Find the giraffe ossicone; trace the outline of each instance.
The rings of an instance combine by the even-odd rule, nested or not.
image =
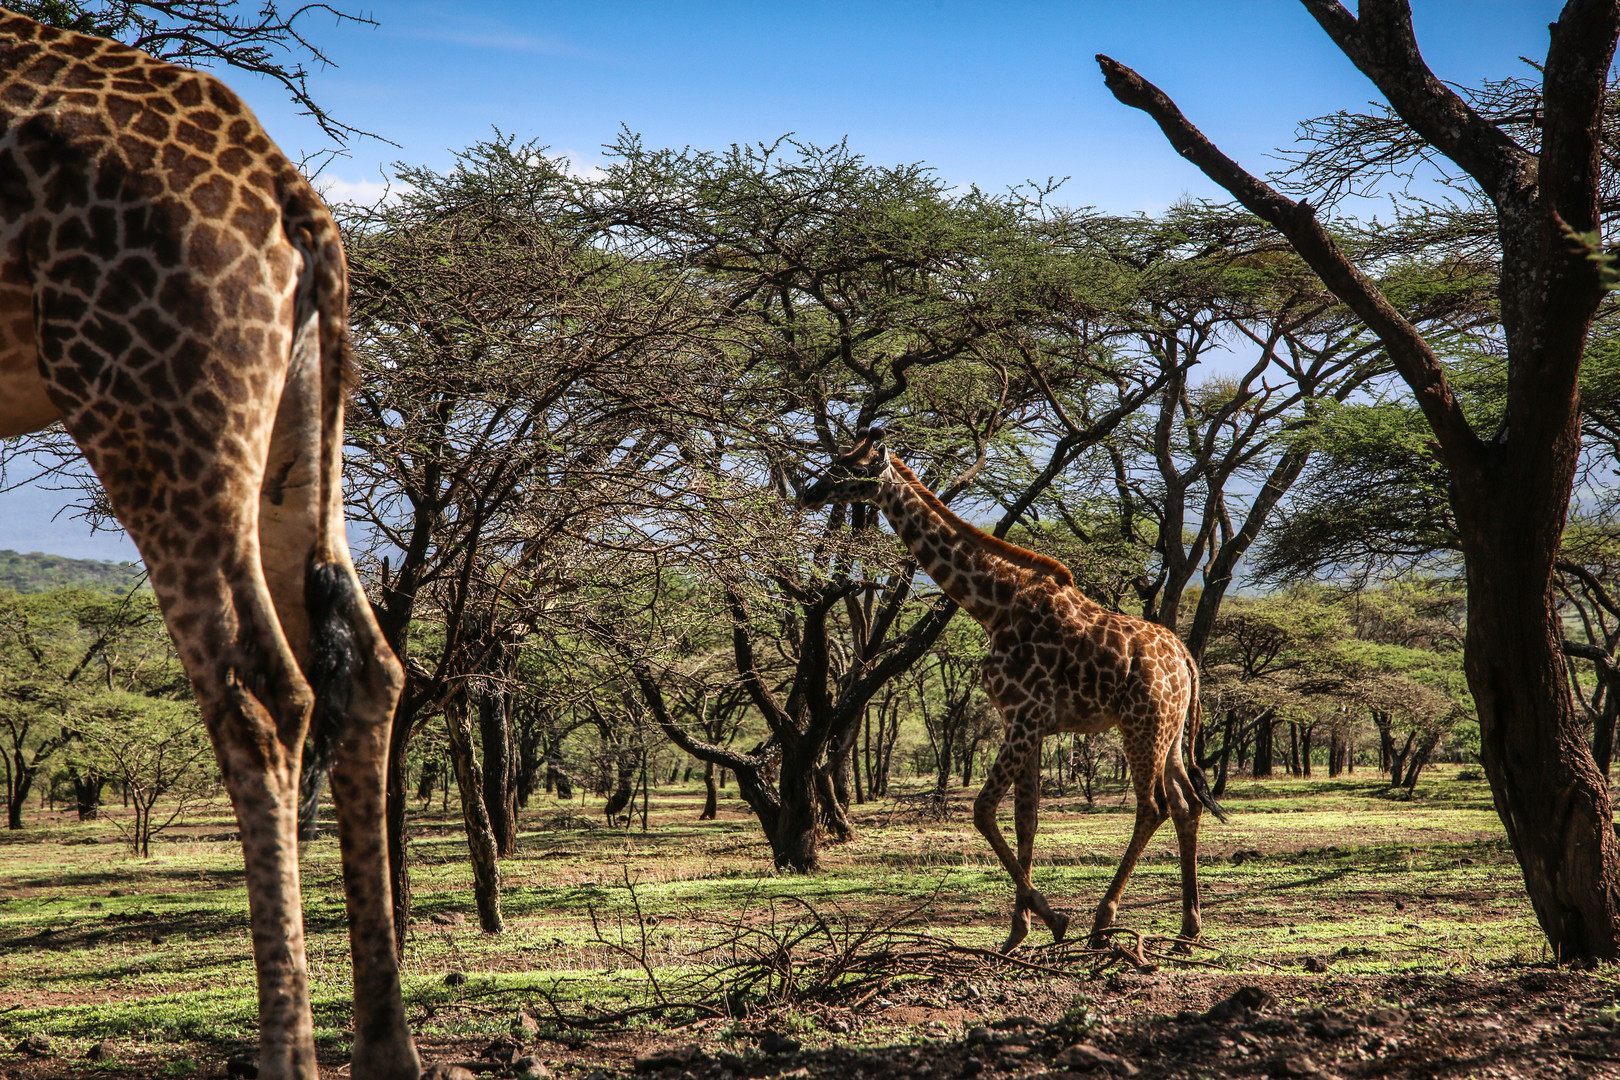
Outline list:
[[[1226,820],[1195,760],[1183,760],[1183,727],[1191,745],[1201,722],[1197,666],[1178,636],[1160,625],[1102,608],[1076,588],[1069,570],[1058,561],[987,534],[951,512],[883,442],[882,429],[862,430],[854,447],[836,457],[825,476],[805,490],[799,501],[807,508],[862,500],[876,505],[934,583],[985,628],[989,640],[983,667],[984,689],[1005,720],[1003,744],[974,805],[974,821],[1015,882],[1015,906],[1005,950],[1015,947],[1028,933],[1031,914],[1038,914],[1059,941],[1070,923],[1032,884],[1031,871],[1039,805],[1039,748],[1044,738],[1060,732],[1095,733],[1119,726],[1136,794],[1136,823],[1125,854],[1094,916],[1090,938],[1095,945],[1113,924],[1123,890],[1145,846],[1168,817],[1175,823],[1181,865],[1183,944],[1196,940],[1201,931],[1196,852],[1199,821],[1204,808]],[[997,822],[997,810],[1009,787],[1014,787],[1017,851],[1009,846]]]
[[[314,1080],[317,1075],[300,896],[296,826],[300,757],[312,721],[333,737],[332,781],[353,957],[354,1035],[349,1074],[358,1080],[416,1080],[421,1069],[405,1020],[397,966],[383,821],[385,757],[402,671],[373,618],[347,549],[341,496],[342,418],[349,369],[345,270],[338,228],[318,196],[234,94],[219,81],[110,41],[54,29],[0,8],[0,436],[23,434],[59,420],[82,448],[140,554],[197,697],[236,815],[243,844],[259,1006],[261,1078]]]

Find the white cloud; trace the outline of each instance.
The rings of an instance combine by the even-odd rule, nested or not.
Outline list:
[[[315,186],[322,199],[329,203],[354,203],[362,205],[374,204],[385,197],[397,199],[404,189],[399,183],[391,183],[381,178],[354,180],[323,176],[316,181]]]
[[[566,170],[570,175],[591,181],[601,180],[605,176],[603,160],[598,154],[585,154],[569,149],[562,149],[553,154],[548,151],[547,156],[560,157],[566,160]]]

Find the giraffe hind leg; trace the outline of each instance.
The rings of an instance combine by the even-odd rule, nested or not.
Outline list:
[[[310,742],[331,761],[331,791],[335,805],[354,974],[354,1042],[349,1073],[358,1080],[415,1080],[421,1068],[405,1019],[396,954],[384,822],[384,776],[389,730],[402,679],[399,664],[385,644],[350,559],[344,535],[339,473],[342,396],[338,373],[322,359],[314,317],[301,320],[289,376],[279,408],[261,505],[261,536],[272,589],[314,693]]]
[[[1134,777],[1137,801],[1135,821],[1132,837],[1094,918],[1089,944],[1094,948],[1102,946],[1102,933],[1113,925],[1124,889],[1143,851],[1154,834],[1170,814],[1164,790],[1164,775],[1156,768],[1157,762],[1149,762],[1149,768],[1142,768],[1134,760],[1131,764]]]
[[[1175,951],[1190,952],[1192,942],[1197,941],[1201,933],[1201,918],[1197,862],[1197,840],[1201,816],[1204,805],[1196,786],[1182,765],[1179,739],[1166,760],[1166,784],[1170,811],[1177,837],[1180,865],[1183,909],[1181,929]]]

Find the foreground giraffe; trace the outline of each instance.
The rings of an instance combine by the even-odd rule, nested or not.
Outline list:
[[[1196,665],[1176,634],[1154,623],[1105,610],[1075,588],[1069,571],[1060,562],[991,536],[958,518],[881,442],[884,432],[874,428],[834,462],[827,476],[800,497],[805,508],[857,501],[874,503],[940,589],[984,626],[990,639],[982,670],[986,692],[1004,718],[1004,744],[974,805],[974,820],[1016,883],[1015,909],[1004,951],[1014,947],[1028,934],[1031,912],[1038,913],[1058,941],[1064,939],[1070,917],[1053,910],[1030,880],[1039,801],[1039,748],[1044,737],[1060,732],[1097,733],[1119,725],[1137,796],[1135,828],[1124,857],[1096,913],[1090,934],[1094,946],[1113,923],[1125,884],[1148,841],[1168,816],[1174,820],[1180,854],[1183,914],[1180,935],[1184,943],[1196,940],[1201,930],[1196,861],[1197,828],[1203,807],[1225,820],[1196,764],[1182,761],[1182,725],[1190,717],[1189,740],[1195,740],[1201,718]],[[995,820],[1002,797],[1015,782],[1016,855]]]
[[[332,775],[353,957],[355,993],[352,1077],[414,1080],[421,1070],[405,1022],[396,962],[383,824],[384,761],[402,671],[380,635],[346,549],[339,473],[347,356],[346,280],[338,231],[328,211],[235,95],[213,78],[161,62],[120,44],[51,29],[0,9],[0,436],[20,435],[60,420],[85,453],[141,555],[199,702],[241,830],[257,977],[262,1078],[316,1077],[297,863],[296,819],[301,751],[311,721],[333,734]]]

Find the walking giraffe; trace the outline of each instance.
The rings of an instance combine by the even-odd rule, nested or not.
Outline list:
[[[312,722],[334,738],[332,776],[352,950],[355,994],[352,1077],[414,1080],[421,1070],[405,1022],[396,961],[383,830],[384,760],[402,672],[373,619],[346,547],[340,483],[342,413],[348,367],[345,268],[336,224],[315,193],[232,92],[216,80],[109,41],[52,29],[0,9],[0,437],[26,433],[60,420],[85,453],[137,547],[196,694],[240,826],[260,1005],[260,1077],[313,1079],[316,1074],[297,862],[296,817],[301,752]]]
[[[974,821],[1015,881],[1016,897],[1011,929],[1002,950],[1010,950],[1027,936],[1033,911],[1061,941],[1070,923],[1032,886],[1031,869],[1039,799],[1039,748],[1044,738],[1058,732],[1097,733],[1119,725],[1136,792],[1136,821],[1131,841],[1092,922],[1093,945],[1113,922],[1125,884],[1148,841],[1168,816],[1175,822],[1181,864],[1183,942],[1195,941],[1201,931],[1196,862],[1197,831],[1203,807],[1225,820],[1196,762],[1183,762],[1182,724],[1190,718],[1189,740],[1195,740],[1201,716],[1196,665],[1176,634],[1162,626],[1102,608],[1074,587],[1071,574],[1061,563],[989,535],[956,517],[882,441],[884,432],[873,428],[800,498],[806,508],[860,500],[878,506],[923,569],[947,595],[983,625],[990,639],[982,670],[986,693],[1004,718],[1004,743],[975,802]],[[1004,794],[1015,783],[1016,855],[995,820]]]

